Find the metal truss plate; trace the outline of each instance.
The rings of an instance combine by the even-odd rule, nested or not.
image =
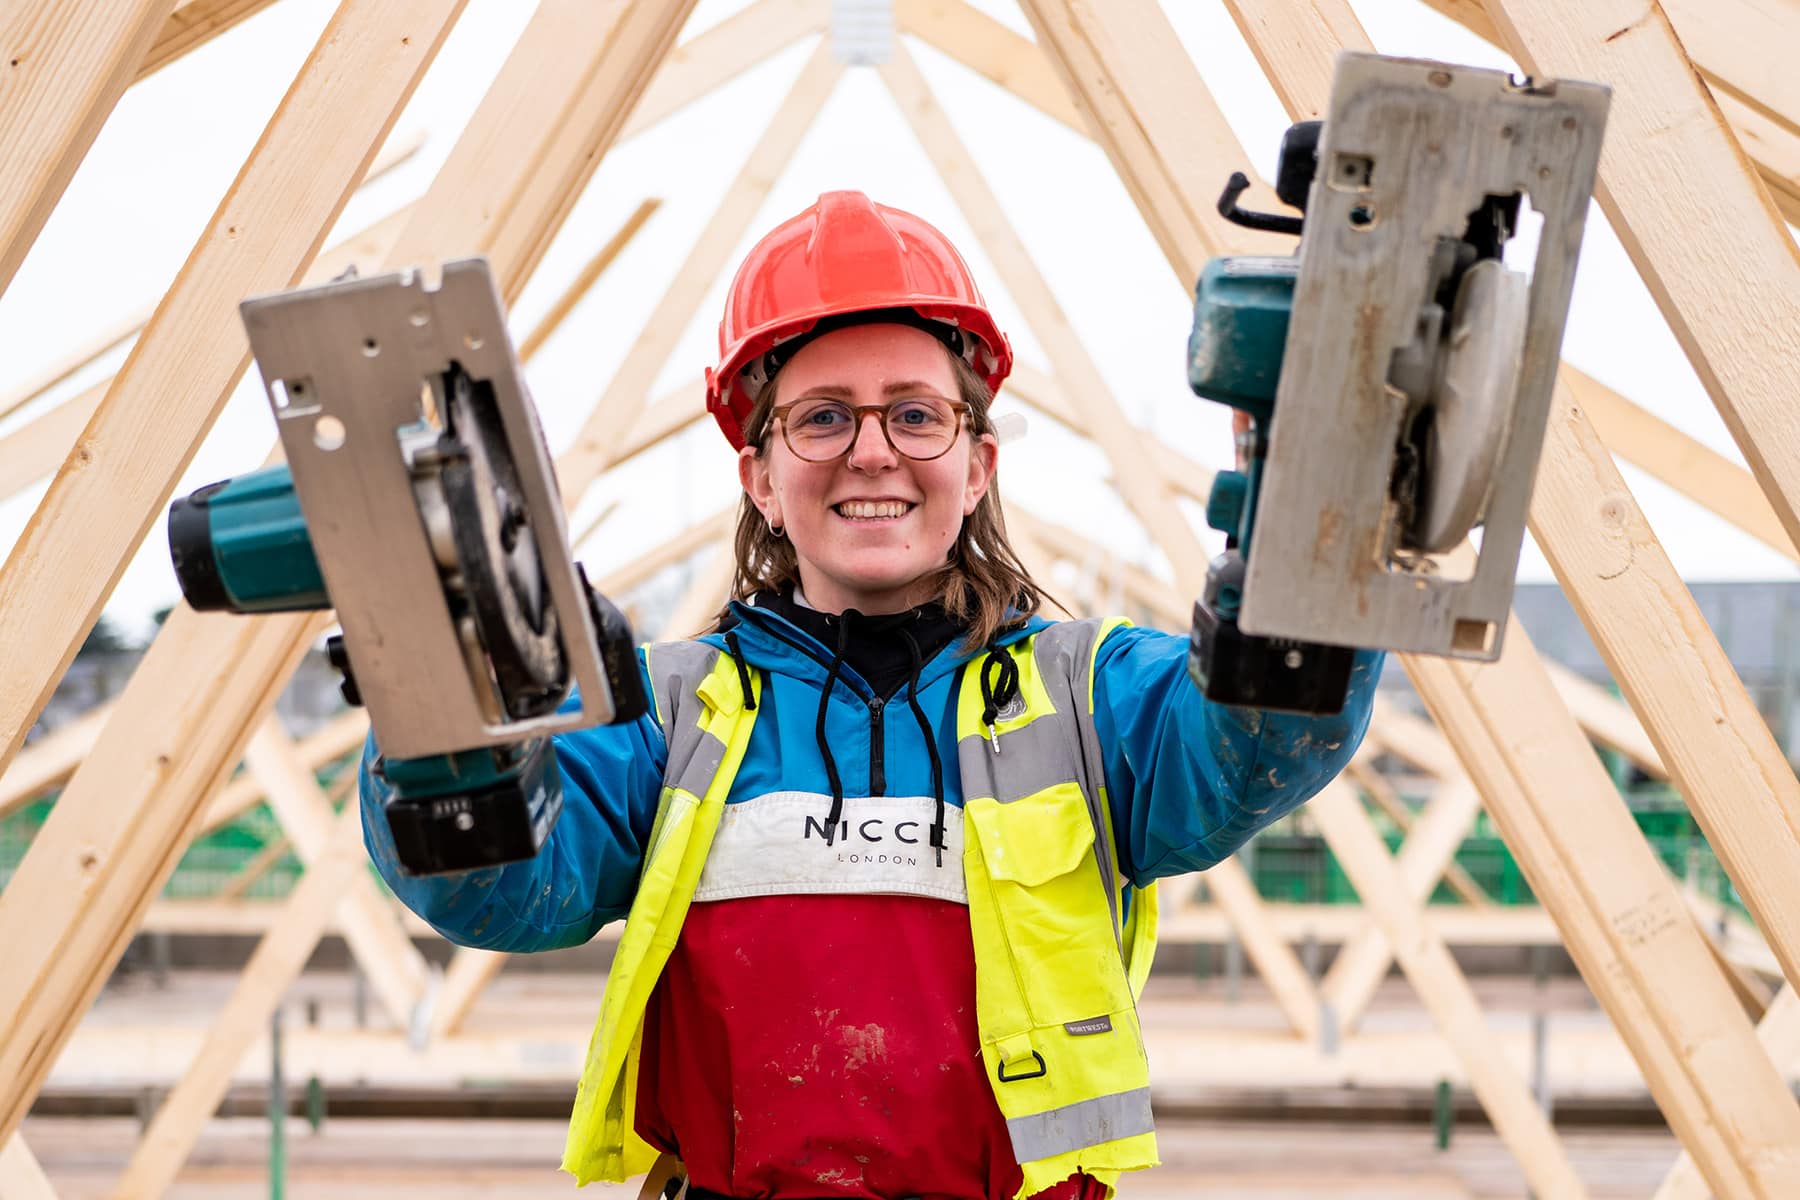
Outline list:
[[[435,288],[416,270],[346,281],[245,300],[239,309],[262,375],[314,546],[377,738],[387,755],[412,759],[605,722],[613,711],[585,593],[577,577],[551,461],[506,330],[502,304],[484,259],[447,262]],[[492,680],[478,676],[459,639],[397,433],[428,418],[429,383],[454,364],[492,386],[560,629],[570,676],[581,693],[580,709],[526,720],[490,719]]]
[[[1597,167],[1610,93],[1604,86],[1566,81],[1520,85],[1503,72],[1362,54],[1340,56],[1307,210],[1305,233],[1240,624],[1257,635],[1488,660],[1498,657],[1558,363],[1578,252]],[[1427,291],[1428,262],[1439,237],[1459,238],[1485,196],[1523,193],[1544,220],[1531,281],[1511,436],[1498,462],[1473,572],[1464,579],[1443,560],[1395,556],[1396,504],[1389,498],[1404,403],[1387,385],[1391,356],[1408,341]]]

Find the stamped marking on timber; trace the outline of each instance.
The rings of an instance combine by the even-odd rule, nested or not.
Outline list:
[[[1644,946],[1667,931],[1680,926],[1681,920],[1669,896],[1656,896],[1613,915],[1611,922],[1615,931],[1633,946]]]

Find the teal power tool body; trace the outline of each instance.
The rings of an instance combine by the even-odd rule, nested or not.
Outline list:
[[[646,707],[629,624],[572,563],[551,464],[518,371],[485,262],[448,263],[436,289],[413,272],[337,283],[245,301],[243,313],[289,462],[204,487],[172,504],[167,534],[183,597],[196,609],[250,614],[335,609],[343,632],[327,641],[348,702],[367,705],[382,755],[373,766],[392,787],[386,813],[402,869],[421,875],[473,869],[531,857],[541,848],[561,810],[560,778],[547,734],[598,722],[632,720]]]
[[[1237,206],[1249,180],[1235,173],[1219,201],[1220,214],[1241,226],[1300,238],[1293,256],[1230,256],[1209,261],[1198,281],[1187,368],[1194,392],[1249,415],[1240,468],[1216,475],[1207,506],[1207,523],[1228,535],[1194,610],[1188,671],[1207,696],[1224,703],[1307,713],[1337,713],[1346,696],[1356,646],[1492,661],[1499,654],[1609,102],[1608,89],[1579,81],[1517,81],[1503,73],[1416,60],[1340,55],[1326,119],[1293,125],[1283,140],[1274,191],[1298,215],[1249,212]],[[1507,256],[1527,203],[1542,221],[1534,257]]]
[[[1206,264],[1196,288],[1196,307],[1188,354],[1190,387],[1199,395],[1248,414],[1251,428],[1243,441],[1242,469],[1216,472],[1206,506],[1207,525],[1228,535],[1228,550],[1210,565],[1204,595],[1196,602],[1190,639],[1189,674],[1208,697],[1224,703],[1284,711],[1330,714],[1340,711],[1347,693],[1354,650],[1348,647],[1244,634],[1239,625],[1247,565],[1253,546],[1259,496],[1299,268],[1297,256],[1216,257]],[[1275,188],[1283,202],[1303,211],[1312,178],[1321,122],[1294,125],[1284,138]],[[1272,232],[1299,234],[1300,218],[1246,212],[1235,203],[1249,183],[1241,173],[1233,175],[1220,202],[1221,212],[1232,220]]]
[[[227,611],[245,614],[321,610],[331,605],[289,467],[284,463],[205,486],[173,503],[168,520],[172,561],[186,601],[199,611]]]

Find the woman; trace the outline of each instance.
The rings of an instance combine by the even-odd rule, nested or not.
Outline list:
[[[1049,622],[1036,615],[1041,593],[1007,544],[995,484],[997,449],[987,406],[1011,359],[957,251],[921,219],[841,191],[779,227],[754,248],[731,287],[708,404],[735,448],[745,497],[738,527],[735,597],[706,636],[643,649],[652,712],[634,723],[557,736],[564,815],[536,860],[450,878],[406,879],[395,869],[377,781],[364,787],[369,849],[399,896],[454,942],[515,952],[579,944],[626,915],[563,1162],[580,1180],[625,1178],[680,1157],[694,1198],[1108,1197],[1121,1173],[1157,1161],[1136,1002],[1154,943],[1154,879],[1213,865],[1324,784],[1350,755],[1365,728],[1378,657],[1359,653],[1351,699],[1340,717],[1313,719],[1214,706],[1187,679],[1185,639],[1112,621]]]

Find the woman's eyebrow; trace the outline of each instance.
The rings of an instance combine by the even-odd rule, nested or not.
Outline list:
[[[892,395],[904,392],[911,393],[925,392],[941,396],[940,390],[932,383],[920,380],[905,380],[890,383],[884,386],[884,395]]]
[[[899,380],[884,385],[883,394],[889,396],[905,393],[912,394],[923,392],[941,396],[941,390],[931,383],[920,380]],[[797,399],[812,398],[852,399],[855,393],[849,386],[837,384],[821,384],[805,389]]]

